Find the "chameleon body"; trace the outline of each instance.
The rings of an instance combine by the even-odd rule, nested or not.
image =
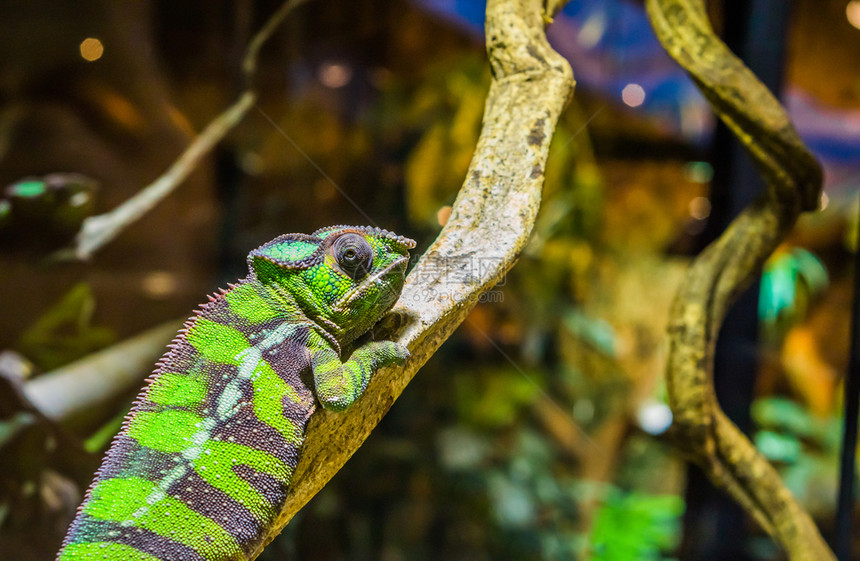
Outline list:
[[[388,312],[401,293],[411,240],[377,228],[334,226],[310,234],[284,234],[249,254],[250,275],[209,298],[178,334],[137,399],[120,433],[116,436],[70,528],[57,559],[61,561],[218,561],[247,559],[263,539],[281,509],[302,446],[306,424],[319,403],[330,410],[345,410],[362,394],[373,372],[383,366],[402,363],[409,351],[392,341],[356,342]]]

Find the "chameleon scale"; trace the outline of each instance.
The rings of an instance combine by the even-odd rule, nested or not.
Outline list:
[[[356,347],[347,358],[341,351],[366,332],[397,302],[413,241],[378,228],[334,226],[309,234],[285,234],[249,254],[249,276],[210,298],[173,341],[135,403],[120,433],[116,436],[66,536],[57,561],[222,561],[247,559],[274,522],[283,505],[292,473],[298,462],[307,422],[319,404],[333,410],[345,410],[361,395],[375,369],[404,361],[409,351],[392,341],[371,341]]]

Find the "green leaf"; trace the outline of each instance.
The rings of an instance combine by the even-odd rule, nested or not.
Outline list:
[[[677,544],[680,534],[680,517],[684,510],[683,499],[674,495],[647,495],[636,493],[626,493],[614,487],[607,495],[596,515],[590,538],[593,560],[605,561],[648,560],[664,560],[663,552],[673,549]]]
[[[801,444],[795,437],[767,430],[761,430],[756,433],[754,438],[756,446],[768,460],[786,463],[794,463],[799,459],[801,452]]]
[[[758,426],[775,432],[788,433],[826,445],[832,441],[838,442],[839,429],[833,426],[835,421],[831,419],[820,419],[811,413],[801,405],[791,400],[779,397],[757,399],[753,404],[751,413],[754,420]]]
[[[793,248],[789,251],[780,252],[766,262],[762,276],[759,300],[759,316],[764,322],[773,324],[783,315],[791,315],[795,313],[798,301],[801,297],[800,291],[806,292],[805,296],[817,294],[826,289],[829,283],[829,277],[824,265],[810,252],[801,248]]]
[[[812,294],[816,294],[826,290],[829,284],[829,276],[827,270],[817,257],[810,252],[802,248],[795,248],[791,251],[795,259],[798,271]]]
[[[73,287],[51,308],[23,333],[19,342],[20,351],[45,371],[65,364],[110,344],[115,340],[115,333],[109,328],[91,325],[95,306],[95,298],[89,286],[85,283],[79,283]]]

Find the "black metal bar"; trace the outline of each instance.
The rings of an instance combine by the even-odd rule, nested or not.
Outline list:
[[[840,467],[840,481],[835,526],[834,549],[839,561],[850,561],[852,554],[852,541],[854,522],[855,467],[858,432],[858,415],[860,415],[860,230],[858,230],[858,249],[854,258],[853,300],[851,330],[851,343],[849,367],[844,382],[844,423]]]

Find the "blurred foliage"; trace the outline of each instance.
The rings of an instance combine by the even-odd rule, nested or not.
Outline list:
[[[791,395],[800,399],[811,414],[818,416],[829,416],[837,413],[835,409],[839,403],[838,392],[840,388],[840,372],[829,362],[823,352],[820,339],[827,339],[827,334],[817,333],[808,324],[799,324],[789,330],[781,342],[780,359],[781,373]]]
[[[394,95],[400,103],[407,102],[396,110],[403,116],[402,124],[422,130],[422,135],[406,160],[404,172],[408,215],[411,223],[431,226],[437,224],[437,212],[440,207],[451,203],[465,176],[478,138],[486,93],[489,82],[489,72],[483,57],[469,56],[458,62],[454,70],[448,65],[439,65],[430,71],[420,89],[411,96]]]
[[[130,410],[130,406],[123,409],[111,419],[106,422],[88,437],[82,444],[85,451],[91,453],[99,453],[106,450],[112,439],[120,430]]]
[[[510,426],[517,418],[517,414],[524,406],[534,402],[540,391],[542,384],[540,371],[524,372],[517,366],[493,365],[489,375],[481,376],[480,372],[471,371],[470,376],[455,377],[453,388],[456,401],[462,419],[472,424],[490,429]]]
[[[823,264],[809,251],[799,247],[787,248],[783,247],[772,255],[766,262],[762,276],[759,298],[759,315],[766,340],[774,340],[783,335],[787,329],[804,318],[811,299],[825,291],[829,283],[829,276]]]
[[[752,410],[753,418],[758,428],[754,436],[754,441],[758,449],[776,465],[789,489],[814,516],[827,516],[834,511],[838,484],[838,456],[841,443],[842,421],[838,415],[817,416],[796,402],[780,397],[768,397],[755,400]]]
[[[18,345],[19,349],[42,370],[49,370],[70,362],[87,354],[102,348],[116,340],[112,329],[92,324],[95,307],[95,301],[91,288],[85,283],[79,283],[73,287],[53,306],[24,331]]]
[[[837,371],[822,353],[815,329],[809,323],[810,313],[815,303],[822,299],[830,287],[830,275],[821,260],[808,250],[800,247],[783,246],[768,259],[762,272],[759,299],[760,330],[763,344],[771,349],[778,349],[781,372],[792,393],[804,401],[810,412],[820,417],[832,415],[837,399],[838,378]]]
[[[592,555],[590,558],[595,561],[618,561],[635,559],[649,561],[662,561],[670,558],[663,556],[664,552],[673,550],[678,544],[680,533],[680,517],[684,509],[683,501],[675,495],[646,495],[634,492],[626,493],[614,487],[608,487],[596,516],[590,538]]]

